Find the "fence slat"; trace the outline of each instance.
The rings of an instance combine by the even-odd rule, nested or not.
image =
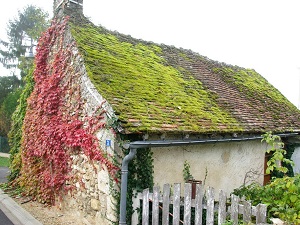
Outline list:
[[[209,186],[207,193],[207,211],[206,220],[207,220],[206,224],[209,225],[213,225],[214,223],[214,188],[210,187]]]
[[[143,190],[143,205],[142,220],[142,224],[145,225],[149,225],[149,188]]]
[[[202,207],[203,199],[203,185],[199,184],[196,184],[196,189],[195,206],[195,225],[202,225],[202,215],[203,205]]]
[[[140,193],[136,193],[136,191],[134,191],[133,196],[137,196],[135,197],[133,197],[133,204],[132,204],[134,212],[132,216],[131,224],[133,225],[137,225],[139,223],[138,218],[138,210],[140,207],[140,199],[142,198],[142,194]]]
[[[160,189],[158,185],[157,187],[153,187],[153,195],[152,212],[152,225],[158,225],[159,223],[159,201],[160,195],[159,191]]]
[[[256,207],[257,210],[256,215],[256,222],[257,224],[261,223],[265,223],[266,222],[266,218],[267,206],[263,204],[258,204]]]
[[[222,225],[226,220],[226,194],[222,189],[219,194],[219,199],[218,216],[218,225]]]
[[[252,211],[252,207],[250,202],[246,201],[243,202],[244,208],[243,218],[244,222],[248,223],[251,222]]]
[[[162,224],[167,224],[165,225],[169,224],[169,211],[170,195],[170,184],[165,184],[163,188],[163,208],[162,212],[163,210],[162,217]]]
[[[186,225],[190,225],[191,221],[191,198],[192,184],[190,183],[185,183],[184,190],[184,224]]]
[[[238,204],[239,200],[238,196],[232,195],[231,196],[231,220],[233,221],[233,225],[237,225],[238,223]]]
[[[176,183],[175,185],[174,183],[174,193],[173,197],[174,195],[173,204],[173,225],[179,225],[180,217],[180,199],[181,185],[180,183]]]

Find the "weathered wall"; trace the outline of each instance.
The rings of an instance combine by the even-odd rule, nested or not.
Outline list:
[[[296,174],[300,174],[300,147],[297,147],[294,152],[291,158],[294,161],[295,165],[293,168],[295,174],[298,173]]]
[[[158,184],[162,187],[164,183],[184,183],[183,174],[184,161],[186,160],[190,163],[192,176],[193,175],[196,180],[204,180],[206,171],[207,168],[207,175],[205,185],[213,187],[217,190],[221,189],[225,191],[229,194],[233,189],[241,186],[244,182],[245,177],[247,173],[252,170],[258,172],[260,175],[255,180],[262,184],[263,182],[263,172],[265,151],[267,146],[258,140],[256,141],[233,142],[210,144],[203,144],[184,147],[180,146],[159,148],[152,148],[154,160],[154,184]],[[249,181],[250,177],[245,180]]]
[[[76,174],[77,182],[75,183],[76,189],[72,198],[68,198],[65,207],[66,210],[73,211],[73,213],[86,219],[95,224],[111,224],[111,221],[116,221],[115,201],[111,194],[111,188],[113,188],[115,184],[111,179],[106,167],[98,162],[92,162],[83,154],[73,156],[72,174]],[[90,116],[91,116],[97,107],[102,104],[102,108],[112,113],[111,108],[107,103],[103,103],[104,99],[96,91],[84,71],[84,66],[82,66],[83,70],[80,82],[81,86],[81,96],[85,103],[84,106],[84,114]],[[102,150],[112,155],[114,154],[114,150],[117,146],[114,133],[109,129],[100,129],[97,134]],[[107,123],[109,119],[106,115],[103,121]],[[109,139],[110,145],[105,144]]]
[[[96,162],[91,163],[84,154],[73,156],[73,163],[72,170],[73,174],[76,174],[77,181],[75,184],[75,190],[68,196],[64,199],[63,209],[74,214],[79,218],[85,218],[92,224],[100,225],[101,224],[111,224],[110,220],[111,221],[116,221],[115,205],[115,201],[111,194],[111,190],[110,187],[111,183],[109,175],[105,167],[102,169],[100,164]]]
[[[111,194],[111,190],[117,187],[112,179],[105,165],[101,165],[101,163],[96,161],[91,161],[86,155],[80,152],[71,156],[72,160],[71,173],[74,177],[70,182],[75,188],[61,201],[62,209],[78,216],[78,220],[87,221],[91,224],[100,225],[113,223],[110,221],[116,221],[116,212],[114,199]],[[67,72],[66,78],[69,82],[69,88],[79,93],[71,93],[66,96],[71,105],[80,105],[81,111],[81,117],[83,121],[87,117],[93,117],[94,114],[103,116],[100,122],[107,124],[114,114],[111,107],[97,91],[87,76],[83,60],[79,53],[75,45],[71,45],[72,59],[70,64],[66,70]],[[113,156],[115,152],[119,149],[115,138],[115,134],[112,129],[103,128],[95,132],[100,144],[100,148],[109,155]],[[66,46],[75,41],[67,29],[64,41]],[[80,92],[80,99],[71,96],[77,96]],[[103,109],[107,113],[100,114]]]

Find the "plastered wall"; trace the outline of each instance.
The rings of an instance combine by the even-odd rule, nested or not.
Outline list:
[[[205,181],[205,185],[213,187],[217,190],[221,189],[225,191],[229,194],[233,189],[241,186],[244,182],[248,183],[254,180],[262,184],[263,182],[263,174],[266,145],[257,140],[256,141],[233,142],[210,144],[203,144],[184,147],[180,146],[172,147],[152,148],[154,160],[154,184],[162,186],[166,183],[184,183],[183,174],[184,161],[187,160],[190,164],[191,168],[191,172],[195,179]],[[207,176],[205,176],[207,170]]]
[[[298,173],[296,174],[300,174],[300,147],[297,147],[294,152],[291,158],[294,161],[295,165],[293,168],[295,174]]]

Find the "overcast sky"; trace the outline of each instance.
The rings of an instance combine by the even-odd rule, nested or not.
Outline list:
[[[198,53],[211,59],[242,67],[254,69],[264,77],[272,84],[294,104],[298,106],[299,99],[300,69],[300,0],[188,0],[184,1],[174,0],[83,0],[85,15],[98,25],[100,24],[110,30],[115,30],[121,33],[128,34],[136,38],[193,50]],[[53,0],[9,0],[0,8],[0,38],[4,39],[6,35],[5,29],[8,20],[14,18],[17,14],[18,9],[22,10],[27,4],[32,4],[42,8],[52,14],[52,6]]]

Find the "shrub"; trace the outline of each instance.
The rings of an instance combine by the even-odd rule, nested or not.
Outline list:
[[[268,207],[268,217],[278,217],[283,220],[290,224],[300,224],[300,173],[296,177],[289,177],[277,178],[273,179],[271,183],[265,186],[261,186],[257,184],[252,184],[248,186],[244,186],[238,189],[235,189],[233,193],[240,196],[240,197],[245,196],[246,200],[251,200],[253,205],[260,203],[265,203]]]

